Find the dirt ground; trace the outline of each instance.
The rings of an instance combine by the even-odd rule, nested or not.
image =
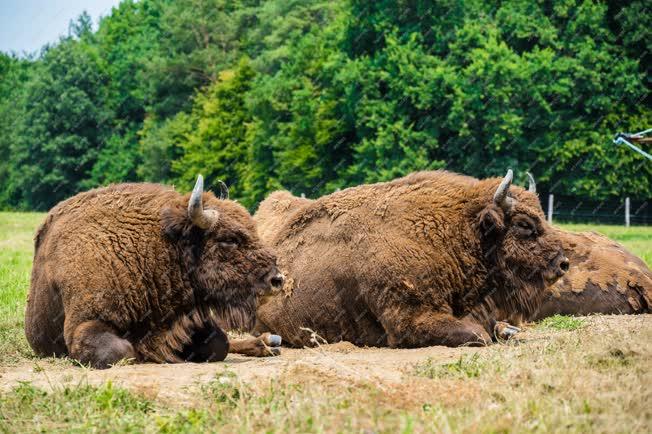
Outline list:
[[[280,357],[256,358],[230,354],[223,363],[145,364],[118,366],[105,370],[94,370],[46,360],[20,364],[16,366],[0,368],[0,389],[6,390],[23,381],[29,381],[34,385],[45,389],[84,382],[97,386],[109,380],[116,384],[154,399],[166,401],[181,401],[192,400],[197,385],[208,382],[224,371],[236,374],[237,378],[246,383],[267,383],[271,380],[292,375],[292,382],[301,383],[304,376],[312,381],[319,378],[325,381],[339,381],[343,382],[360,381],[389,385],[400,383],[405,375],[416,363],[430,358],[435,364],[455,361],[461,356],[478,350],[473,348],[458,348],[432,347],[416,349],[360,348],[345,341],[316,348],[295,349],[283,348]]]
[[[550,330],[539,327],[530,327],[521,332],[515,341],[484,348],[461,348],[431,347],[415,349],[360,348],[346,342],[325,345],[315,348],[294,349],[283,348],[281,356],[266,358],[253,358],[237,355],[229,355],[225,362],[201,364],[190,363],[161,365],[149,364],[116,366],[106,370],[94,370],[72,365],[70,361],[46,359],[22,362],[14,366],[0,367],[0,390],[7,390],[25,381],[46,389],[86,382],[93,385],[98,385],[109,381],[154,399],[182,404],[191,403],[196,393],[196,387],[213,379],[228,371],[235,374],[239,380],[253,385],[257,383],[268,384],[270,380],[290,378],[293,382],[314,381],[346,383],[364,382],[376,384],[381,388],[401,385],[410,380],[415,365],[429,359],[432,364],[443,364],[458,361],[461,356],[477,353],[488,355],[498,354],[507,347],[534,348],[544,342],[552,342],[566,335],[577,333],[592,337],[614,334],[635,338],[639,336],[644,340],[639,344],[644,348],[649,348],[652,334],[652,315],[633,316],[598,316],[586,318],[583,330]]]

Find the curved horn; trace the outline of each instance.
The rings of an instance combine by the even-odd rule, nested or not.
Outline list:
[[[229,199],[229,191],[228,187],[223,181],[219,180],[218,183],[220,190],[219,199],[224,200]]]
[[[217,217],[216,211],[212,213],[204,211],[202,202],[203,186],[203,176],[199,174],[188,204],[188,215],[193,224],[203,229],[207,229],[213,224]]]
[[[512,199],[508,196],[509,188],[511,184],[513,177],[513,170],[509,169],[506,175],[501,182],[496,191],[493,199],[495,204],[501,207],[504,211],[509,211],[512,205]]]
[[[536,183],[534,178],[532,174],[528,172],[526,172],[528,179],[528,191],[532,193],[536,193]]]

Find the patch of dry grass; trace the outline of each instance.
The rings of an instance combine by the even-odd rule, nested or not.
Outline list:
[[[646,432],[652,419],[652,409],[649,405],[652,400],[652,350],[649,345],[652,340],[652,327],[648,322],[639,330],[620,327],[601,317],[586,319],[587,327],[562,334],[534,331],[526,342],[491,347],[455,365],[431,366],[427,363],[416,366],[414,374],[437,378],[450,378],[452,370],[458,389],[470,388],[477,390],[479,397],[456,408],[436,406],[441,421],[445,420],[454,432],[498,432],[505,431],[546,432],[555,431],[578,432]]]
[[[357,380],[313,370],[303,364],[288,367],[282,376],[253,382],[244,382],[227,367],[222,366],[212,380],[196,385],[192,402],[165,402],[109,385],[56,387],[48,393],[23,383],[12,391],[0,394],[0,431],[29,432],[36,428],[46,430],[83,430],[92,426],[101,431],[194,432],[459,432],[464,433],[487,432],[647,432],[652,421],[652,364],[652,326],[650,316],[628,317],[596,317],[585,318],[586,327],[562,332],[537,328],[528,331],[523,340],[481,349],[454,362],[438,364],[431,359],[406,368],[402,379],[398,382]]]

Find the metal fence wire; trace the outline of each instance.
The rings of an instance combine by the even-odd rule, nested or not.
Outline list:
[[[603,200],[590,200],[569,196],[554,194],[552,210],[552,222],[587,223],[594,223],[626,225],[626,198],[618,198]],[[652,225],[652,199],[641,199],[629,198],[629,220],[631,225]],[[547,217],[549,214],[549,194],[540,194],[541,205]]]

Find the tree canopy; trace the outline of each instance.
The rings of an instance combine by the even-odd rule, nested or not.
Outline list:
[[[187,190],[198,172],[210,182],[225,181],[231,188],[231,195],[252,209],[272,190],[284,188],[312,198],[350,185],[386,180],[418,170],[444,168],[481,178],[503,174],[509,168],[535,174],[541,190],[594,199],[627,195],[640,198],[652,198],[652,164],[629,149],[610,142],[615,132],[644,130],[652,125],[652,109],[649,95],[652,43],[649,7],[644,1],[537,0],[478,1],[246,0],[124,0],[93,29],[86,13],[71,23],[69,35],[28,58],[0,53],[0,153],[0,208],[45,210],[75,193],[96,186],[125,181],[166,182]]]

